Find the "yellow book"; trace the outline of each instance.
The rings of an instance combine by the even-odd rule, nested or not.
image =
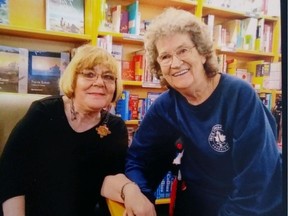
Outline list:
[[[263,75],[262,67],[264,63],[264,60],[256,60],[254,61],[248,61],[246,67],[247,65],[247,71],[251,73],[252,77],[251,78],[251,82],[255,89],[262,89],[263,87],[264,73]]]
[[[227,60],[227,73],[231,75],[236,75],[237,65],[237,59],[229,59],[231,60]]]

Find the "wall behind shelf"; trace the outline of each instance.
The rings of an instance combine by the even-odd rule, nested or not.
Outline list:
[[[10,0],[9,3],[9,15],[10,25],[21,26],[30,27],[28,28],[34,29],[32,28],[39,29],[45,29],[45,0],[14,0]]]

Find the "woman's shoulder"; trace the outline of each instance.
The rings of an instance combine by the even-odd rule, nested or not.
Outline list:
[[[255,90],[250,82],[248,81],[235,76],[228,74],[221,74],[221,80],[220,82],[223,87],[225,87],[236,90],[236,89],[241,90],[239,89],[244,89],[245,91],[249,90],[254,92]]]
[[[30,109],[31,110],[40,112],[45,113],[53,114],[53,115],[58,113],[61,112],[61,115],[64,111],[64,103],[62,97],[63,96],[48,96],[41,99],[35,101],[31,104]]]

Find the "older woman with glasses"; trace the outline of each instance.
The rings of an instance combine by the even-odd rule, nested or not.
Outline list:
[[[122,85],[115,59],[104,50],[91,45],[85,45],[77,49],[76,53],[60,79],[59,86],[64,96],[50,96],[33,103],[26,114],[16,126],[10,136],[1,157],[0,168],[0,197],[4,215],[51,216],[79,216],[110,215],[104,199],[99,194],[104,177],[124,171],[125,154],[128,146],[128,135],[125,123],[121,118],[110,114],[107,108],[112,102],[116,102],[122,92]]]
[[[177,184],[176,203],[171,203],[170,214],[180,216],[257,216],[285,215],[282,211],[282,163],[280,154],[277,148],[276,126],[275,120],[268,109],[263,105],[255,91],[249,83],[245,81],[218,71],[217,59],[209,33],[206,25],[192,14],[186,11],[169,8],[156,18],[149,26],[144,38],[148,66],[159,78],[168,89],[153,103],[144,117],[128,151],[126,166],[126,175],[129,179],[120,186],[115,183],[115,179],[125,179],[124,175],[110,176],[105,179],[105,184],[111,190],[102,190],[102,194],[108,197],[116,199],[120,197],[113,194],[121,194],[126,207],[130,212],[134,212],[145,209],[147,214],[154,215],[150,205],[143,202],[142,208],[134,197],[139,196],[135,184],[150,201],[154,203],[154,192],[160,181],[171,167],[174,158],[179,152],[176,162],[179,169],[176,173]],[[182,144],[180,149],[176,150],[175,143],[180,137]]]

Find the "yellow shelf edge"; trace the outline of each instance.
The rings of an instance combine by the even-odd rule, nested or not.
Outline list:
[[[169,204],[170,202],[170,198],[158,198],[160,199],[156,199],[155,203],[157,204],[155,205],[165,204]]]
[[[139,120],[128,120],[124,122],[128,125],[138,125],[139,124]]]
[[[134,81],[124,80],[122,81],[123,85],[138,86],[142,86],[142,81]]]
[[[92,37],[91,35],[79,34],[67,33],[62,32],[50,31],[43,29],[34,29],[25,27],[9,25],[4,25],[0,24],[0,29],[2,33],[2,34],[6,34],[14,36],[31,37],[35,38],[36,37],[40,39],[45,39],[54,40],[56,39],[66,41],[64,40],[73,41],[89,41],[93,38]]]

